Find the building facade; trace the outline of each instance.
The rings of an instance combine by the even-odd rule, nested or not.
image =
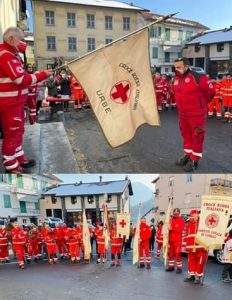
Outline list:
[[[156,71],[160,72],[163,74],[167,74],[171,73],[174,61],[176,59],[182,55],[182,49],[186,42],[190,41],[192,37],[208,29],[207,27],[197,22],[176,18],[171,18],[166,21],[162,23],[154,25],[150,30],[150,51],[151,63],[152,67],[155,67]],[[138,25],[140,27],[144,26],[148,24],[157,20],[161,15],[150,13],[152,12],[141,12]]]
[[[214,78],[221,74],[232,73],[232,27],[224,29],[223,30],[209,31],[191,40],[186,46],[183,51],[184,55],[189,58],[191,65],[202,68],[209,74]]]
[[[24,30],[27,30],[27,26],[26,5],[26,0],[1,0],[0,3],[0,43],[2,40],[3,34],[5,30],[9,27],[13,26],[17,26]]]
[[[41,193],[47,190],[49,187],[54,186],[61,182],[58,178],[52,175],[46,175],[42,176],[38,175],[29,175],[25,174],[21,175],[7,174],[0,174],[0,218],[4,218],[17,220],[20,224],[26,225],[32,223],[37,224],[40,218],[39,200],[41,197]]]
[[[60,58],[64,62],[82,56],[88,52],[95,50],[98,47],[111,42],[137,29],[138,19],[138,15],[142,8],[116,1],[103,1],[91,0],[87,2],[80,0],[33,0],[34,27],[35,49],[35,55],[38,68],[48,68],[52,67],[56,58]]]
[[[103,205],[107,205],[110,219],[115,219],[117,212],[129,212],[130,206],[130,196],[133,195],[132,185],[129,179],[114,181],[102,182],[101,177],[99,181],[100,182],[86,183],[81,182],[73,184],[64,184],[52,189],[49,189],[43,196],[40,202],[40,208],[41,214],[45,217],[56,217],[61,219],[69,225],[77,224],[81,221],[83,209],[85,209],[87,218],[91,224],[96,224],[97,221],[102,220]]]
[[[188,214],[191,209],[195,208],[199,209],[201,206],[201,196],[207,194],[215,194],[218,190],[221,194],[222,192],[220,188],[223,182],[227,182],[227,186],[223,191],[232,195],[232,175],[214,174],[162,174],[156,183],[156,191],[155,206],[157,209],[158,214],[162,215],[166,212],[168,205],[170,199],[173,198],[173,206],[180,208],[182,214]]]

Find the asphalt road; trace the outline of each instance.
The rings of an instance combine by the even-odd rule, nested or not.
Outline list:
[[[129,257],[124,257],[122,266],[117,268],[109,268],[109,261],[104,265],[96,265],[94,262],[88,265],[80,264],[76,265],[72,265],[67,262],[61,262],[51,266],[45,261],[38,263],[33,263],[24,270],[19,270],[14,263],[0,266],[0,299],[9,300],[62,300],[66,299],[75,300],[140,300],[170,300],[168,299],[177,300],[183,299],[194,300],[206,300],[231,299],[231,294],[232,284],[225,284],[220,281],[222,266],[218,265],[212,261],[208,262],[206,276],[204,286],[198,286],[183,282],[185,273],[178,275],[174,273],[166,273],[161,262],[155,259],[151,270],[139,269],[132,265],[130,254]]]
[[[110,147],[105,139],[97,122],[91,110],[84,110],[82,111],[69,113],[65,115],[65,126],[80,172],[127,173],[183,173],[183,169],[175,166],[175,160],[183,154],[181,138],[179,133],[177,115],[176,111],[170,111],[161,113],[161,127],[157,128],[146,125],[139,128],[134,139],[128,143],[118,148],[114,149]],[[200,173],[228,173],[232,172],[232,165],[231,161],[232,155],[232,124],[224,124],[223,122],[213,119],[208,121],[204,156],[197,172]]]

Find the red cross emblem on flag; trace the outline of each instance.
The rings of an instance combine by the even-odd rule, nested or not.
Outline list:
[[[120,221],[122,222],[119,223],[123,229],[127,224],[124,219]]]
[[[116,83],[113,88],[112,88],[110,93],[111,99],[115,102],[120,104],[124,104],[128,102],[130,97],[131,90],[131,86],[129,81],[121,81],[117,83]]]
[[[206,219],[206,223],[207,227],[212,228],[218,227],[217,226],[219,222],[219,218],[218,215],[213,213],[213,214],[208,215]]]

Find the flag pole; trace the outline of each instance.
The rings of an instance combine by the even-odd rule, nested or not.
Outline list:
[[[178,14],[179,12],[171,14],[161,17],[160,16],[157,20],[146,25],[141,28],[134,31],[109,43],[103,46],[85,54],[82,56],[78,58],[76,58],[64,64],[59,67],[55,68],[55,70],[61,69],[65,67],[69,67],[67,66],[72,63],[80,60],[98,51],[111,46],[116,43],[129,37],[144,30],[145,29],[150,27],[156,24],[167,20]]]

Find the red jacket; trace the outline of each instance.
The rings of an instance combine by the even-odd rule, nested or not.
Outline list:
[[[7,233],[5,229],[1,229],[0,227],[0,247],[3,246],[9,245],[8,244],[8,237]]]
[[[196,236],[199,224],[199,221],[196,222],[191,220],[189,221],[188,222],[186,228],[186,239],[185,237],[186,243],[186,248],[187,252],[196,252],[196,250],[203,249],[205,248],[201,246],[196,243]]]
[[[140,225],[140,240],[143,242],[149,242],[149,241],[151,237],[151,229],[149,225],[142,223]]]
[[[177,106],[180,115],[191,116],[198,116],[207,114],[207,108],[208,104],[213,98],[215,94],[215,86],[211,83],[206,75],[199,75],[189,70],[183,74],[176,73],[173,85],[174,85],[174,93]]]
[[[37,72],[34,74],[28,74],[24,69],[23,62],[15,49],[11,46],[6,43],[2,43],[0,46],[0,100],[16,100],[16,99],[24,101],[27,99],[28,91],[28,86],[44,80],[47,78],[47,74],[43,71]]]
[[[160,244],[163,244],[163,225],[161,224],[159,225],[158,225],[156,233],[156,242]]]
[[[116,228],[112,228],[110,231],[111,245],[111,253],[116,255],[117,254],[121,253],[122,249],[123,242],[123,238],[121,237],[117,237],[117,232]]]
[[[169,241],[171,242],[178,243],[182,244],[182,238],[185,225],[184,219],[181,216],[177,217],[172,216],[170,220],[169,237]]]

